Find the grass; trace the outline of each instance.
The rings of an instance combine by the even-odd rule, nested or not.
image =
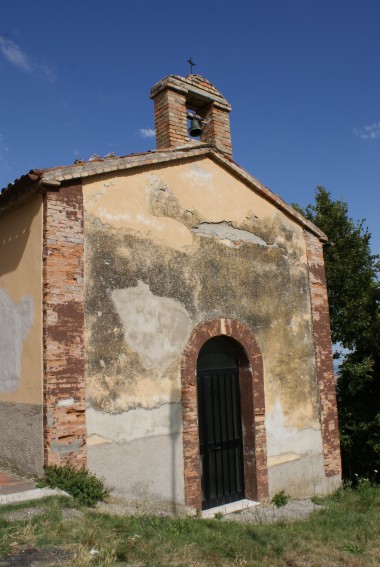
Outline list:
[[[272,525],[255,525],[216,520],[202,520],[198,518],[172,518],[168,516],[143,516],[121,517],[107,515],[88,508],[82,508],[72,500],[58,497],[0,508],[0,557],[24,548],[41,548],[59,546],[72,552],[73,558],[62,565],[77,567],[92,566],[132,565],[137,566],[174,566],[299,567],[356,567],[380,565],[380,489],[368,485],[356,490],[340,490],[334,495],[322,501],[324,508],[315,512],[308,520],[290,523],[282,522]],[[44,515],[30,519],[9,522],[4,519],[3,512],[33,506],[43,507],[47,510]],[[62,520],[62,509],[75,506],[85,514],[82,519]]]

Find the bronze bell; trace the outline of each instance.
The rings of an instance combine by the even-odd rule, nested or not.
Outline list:
[[[192,119],[191,117],[191,124],[189,130],[189,132],[190,136],[195,137],[197,137],[201,135],[201,131],[200,124],[197,118],[193,117]]]

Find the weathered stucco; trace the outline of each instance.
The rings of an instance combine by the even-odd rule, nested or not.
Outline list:
[[[89,448],[89,461],[97,472],[110,453],[119,450],[120,464],[136,439],[144,447],[144,440],[182,433],[159,407],[173,407],[180,402],[180,358],[183,346],[197,323],[221,317],[242,321],[251,331],[260,345],[264,366],[269,466],[277,468],[285,463],[306,461],[312,455],[321,456],[321,442],[314,350],[311,325],[310,296],[305,242],[301,228],[275,207],[210,159],[200,159],[179,164],[105,176],[84,182],[86,295],[85,304],[87,399],[89,410],[88,433],[93,442]],[[135,438],[132,416],[138,416],[138,411],[155,414],[157,430],[137,426]],[[309,467],[305,465],[305,481],[309,488],[313,485]],[[122,467],[114,457],[112,467]],[[122,478],[120,471],[113,473],[113,478]]]
[[[168,298],[160,298],[153,295],[149,289],[148,285],[140,281],[135,288],[113,290],[112,297],[124,328],[124,336],[126,341],[141,357],[143,363],[146,368],[167,368],[181,353],[190,329],[190,319],[188,313],[178,301]]]
[[[87,426],[89,435],[88,444],[93,445],[112,442],[112,440],[119,442],[129,442],[134,440],[157,435],[174,434],[182,432],[182,409],[180,403],[169,403],[152,409],[137,407],[131,410],[125,412],[114,414],[97,411],[90,407],[86,412]],[[99,429],[104,435],[101,437],[95,433],[92,437],[91,432]]]
[[[133,499],[157,500],[184,504],[183,446],[182,448],[182,408],[180,403],[167,403],[152,409],[138,407],[125,412],[114,414],[99,411],[89,408],[86,413],[88,433],[88,464],[91,470],[96,470],[98,474],[107,479],[108,484],[125,497]],[[101,432],[101,436],[91,432]]]
[[[0,458],[2,462],[9,463],[14,467],[24,473],[28,473],[37,476],[42,476],[43,472],[44,459],[43,446],[43,409],[41,404],[35,404],[10,402],[0,401]]]
[[[13,392],[18,389],[21,375],[21,359],[25,340],[26,340],[33,322],[34,315],[33,300],[30,295],[24,296],[18,305],[13,302],[6,289],[0,289],[0,360],[2,361],[0,369],[0,393],[7,393]]]
[[[35,474],[41,474],[43,463],[42,380],[42,198],[38,195],[23,207],[1,217],[0,222],[0,406],[0,457],[23,470]]]
[[[176,511],[176,504],[184,504],[183,460],[182,435],[171,435],[165,434],[135,440],[125,444],[115,443],[91,446],[88,452],[88,462],[89,468],[106,478],[108,486],[113,487],[115,493],[134,500],[158,501],[164,501],[172,504],[172,509]]]
[[[0,378],[0,400],[25,403],[42,403],[42,204],[40,195],[33,200],[23,207],[12,212],[0,219],[0,353],[1,357]]]

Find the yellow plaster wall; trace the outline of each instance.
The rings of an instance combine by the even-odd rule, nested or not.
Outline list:
[[[17,388],[8,393],[0,392],[0,401],[36,404],[42,404],[42,378],[43,374],[42,361],[42,267],[43,233],[43,212],[42,197],[38,194],[32,201],[25,205],[0,218],[0,289],[3,298],[7,303],[8,308],[14,309],[23,316],[31,318],[25,328],[26,337],[22,341],[20,372]]]
[[[293,301],[297,302],[297,279],[301,273],[304,284],[307,278],[306,251],[302,228],[252,189],[207,157],[194,161],[114,174],[100,178],[83,180],[86,248],[89,253],[95,244],[90,234],[93,221],[100,222],[108,245],[115,247],[112,257],[118,272],[123,263],[127,274],[134,259],[130,247],[122,244],[124,236],[147,240],[141,261],[147,261],[149,266],[161,256],[163,271],[168,249],[185,263],[202,256],[202,246],[215,242],[215,258],[219,258],[219,267],[224,277],[229,278],[226,246],[234,248],[237,243],[222,238],[200,238],[196,231],[207,224],[207,229],[224,225],[235,228],[237,239],[256,234],[264,240],[249,252],[246,246],[237,244],[236,254],[241,257],[241,271],[234,273],[236,301],[236,316],[244,318],[250,311],[257,320],[271,312],[271,323],[253,329],[262,349],[265,367],[267,415],[287,428],[303,429],[307,427],[319,428],[314,387],[311,378],[314,371],[310,348],[303,347],[311,342],[310,309],[308,291],[303,292],[302,303],[295,307],[289,322],[289,302],[287,286],[292,288]],[[171,368],[160,368],[160,364],[143,363],[150,369],[140,369],[137,380],[127,381],[125,389],[121,387],[119,395],[106,402],[108,386],[116,369],[99,368],[101,374],[108,376],[106,381],[95,372],[88,377],[88,386],[94,397],[103,397],[103,409],[110,411],[125,411],[136,405],[152,408],[166,401],[177,402],[181,398],[178,367],[183,341],[178,341],[178,356],[170,359]],[[263,288],[259,303],[255,302],[248,306],[247,299],[253,290],[244,287],[246,269],[252,271],[254,264],[263,279],[278,280],[275,300],[280,304],[273,312],[274,297]],[[181,283],[180,272],[173,274],[168,271],[166,278],[178,278],[178,286],[191,285],[196,295],[210,293],[209,306],[224,309],[223,299],[217,298],[211,288],[207,293],[203,274],[191,271]],[[128,290],[124,290],[116,303],[140,301],[147,306],[156,300],[147,285],[149,279],[144,279]],[[91,328],[96,319],[100,322],[106,316],[103,307],[93,314],[86,310],[87,340],[91,342]],[[276,275],[276,265],[280,266],[280,257],[286,257],[286,266],[290,280],[281,281],[280,274]],[[181,329],[188,333],[197,322],[197,315],[181,320]],[[94,262],[86,260],[87,286],[98,277],[98,270],[91,276]],[[127,354],[129,369],[126,375],[131,374],[131,361],[137,354],[132,350]],[[99,254],[103,255],[104,244],[97,240],[98,251],[94,257],[99,262]],[[245,308],[241,308],[240,303],[245,294]],[[159,291],[160,302],[165,295],[165,291]],[[213,318],[211,314],[202,313],[202,317]],[[113,277],[109,283],[111,289],[115,284]],[[146,353],[154,348],[149,342]],[[154,253],[148,242],[157,247]],[[121,332],[115,326],[114,333]],[[117,366],[123,366],[120,358]],[[100,365],[106,364],[101,358]]]
[[[90,445],[96,448],[94,461],[100,474],[105,474],[101,465],[114,449],[115,463],[120,457],[120,446],[146,439],[155,433],[173,435],[182,432],[181,384],[181,355],[192,330],[200,323],[220,317],[240,320],[248,326],[258,341],[263,356],[268,464],[272,475],[270,487],[281,490],[283,466],[299,467],[299,478],[306,479],[305,494],[310,494],[316,480],[324,478],[313,338],[311,320],[310,292],[305,240],[302,228],[283,212],[209,157],[106,175],[84,180],[86,301],[85,306],[87,392],[87,425]]]
[[[116,228],[133,230],[137,233],[151,238],[167,246],[190,253],[194,238],[191,229],[168,211],[161,215],[152,206],[151,192],[155,190],[161,192],[164,200],[176,201],[182,212],[187,212],[189,217],[193,216],[194,224],[199,220],[215,223],[226,221],[242,226],[250,215],[262,221],[271,222],[279,214],[285,217],[278,209],[210,159],[204,158],[195,162],[161,167],[155,172],[148,169],[138,172],[121,173],[109,179],[83,180],[85,206],[86,212],[97,217],[104,223]],[[294,232],[301,236],[303,230],[296,224],[289,221]],[[306,255],[301,259],[306,263]]]

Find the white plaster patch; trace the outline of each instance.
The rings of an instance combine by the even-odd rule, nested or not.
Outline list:
[[[268,457],[267,461],[268,467],[276,465],[293,461],[301,459],[301,455],[298,455],[294,453],[285,453],[278,456],[276,456]]]
[[[278,457],[281,455],[288,454],[293,456],[288,460],[294,460],[298,456],[322,453],[322,444],[321,431],[312,427],[301,429],[294,427],[287,427],[285,424],[284,416],[280,400],[277,399],[273,408],[273,413],[266,415],[267,452],[268,457]]]
[[[112,443],[112,440],[101,436],[96,434],[95,434],[88,436],[86,442],[87,446],[101,445],[102,444],[108,443]]]
[[[72,406],[75,402],[74,398],[67,398],[69,399],[65,399],[59,400],[59,401],[57,405],[59,407],[68,407]]]
[[[246,243],[254,244],[265,247],[269,246],[262,238],[248,231],[242,229],[238,229],[231,226],[226,222],[221,222],[217,223],[202,223],[197,227],[192,228],[192,232],[205,237],[216,237],[224,244],[230,247],[239,247]],[[278,247],[275,243],[273,246]]]
[[[214,173],[206,170],[197,164],[190,164],[190,167],[186,169],[186,171],[182,173],[182,177],[189,183],[198,187],[209,186],[213,179]]]
[[[139,353],[146,368],[160,367],[165,368],[180,355],[182,351],[190,332],[190,318],[186,310],[181,303],[171,298],[154,296],[147,285],[140,281],[136,288],[117,289],[112,292],[112,298],[124,327],[124,334],[126,342]]]
[[[94,438],[99,444],[99,439],[103,438],[105,442],[113,441],[118,443],[127,442],[131,442],[138,439],[154,436],[177,434],[182,432],[182,407],[180,403],[169,403],[153,409],[137,408],[117,414],[112,414],[100,412],[90,407],[86,411],[86,415],[87,433],[90,438]]]
[[[21,366],[21,357],[24,341],[26,340],[33,322],[34,314],[34,308],[32,296],[24,296],[19,304],[14,304],[6,289],[0,289],[0,358],[1,362],[0,369],[0,392],[5,393],[9,393],[15,391],[18,387],[20,378]]]
[[[295,335],[298,333],[300,325],[300,317],[295,315],[294,315],[291,320],[290,325],[291,331],[292,329],[292,334]]]

